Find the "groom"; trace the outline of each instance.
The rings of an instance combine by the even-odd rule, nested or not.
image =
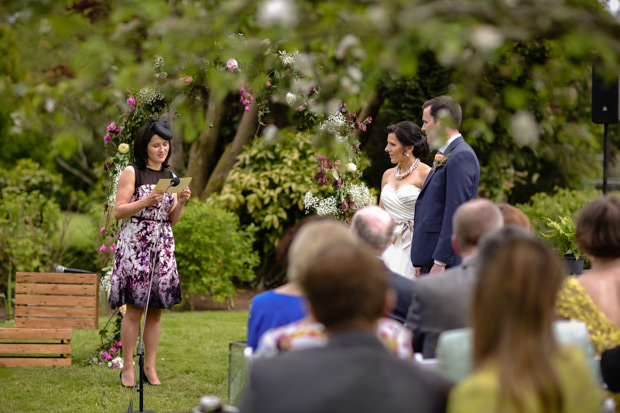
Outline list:
[[[439,147],[433,167],[425,181],[415,205],[414,227],[411,251],[411,259],[417,275],[441,272],[450,267],[458,265],[462,260],[451,245],[452,225],[452,218],[457,208],[465,202],[476,197],[480,178],[480,166],[475,152],[464,140],[458,129],[462,118],[461,106],[449,96],[440,96],[423,103],[423,129],[430,144],[435,148]]]

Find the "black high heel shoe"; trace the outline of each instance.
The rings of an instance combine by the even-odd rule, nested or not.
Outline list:
[[[146,384],[153,386],[158,386],[162,383],[158,384],[152,384],[149,380],[147,376],[144,371],[144,369],[142,369],[142,375]]]
[[[134,387],[133,385],[129,386],[124,385],[122,381],[122,368],[119,375],[122,387],[128,388],[132,388]]]

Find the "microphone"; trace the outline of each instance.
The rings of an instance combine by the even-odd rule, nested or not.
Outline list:
[[[175,177],[171,179],[170,187],[175,187],[179,185],[180,183],[180,179],[179,177]]]
[[[61,265],[60,265],[56,267],[56,273],[74,273],[89,274],[93,273],[93,272],[80,269],[68,268]]]

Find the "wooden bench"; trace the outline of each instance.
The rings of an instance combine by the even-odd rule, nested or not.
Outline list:
[[[0,366],[62,366],[71,364],[71,349],[72,329],[98,329],[98,297],[99,277],[95,274],[36,273],[28,272],[18,272],[16,276],[15,301],[15,328],[0,328]]]

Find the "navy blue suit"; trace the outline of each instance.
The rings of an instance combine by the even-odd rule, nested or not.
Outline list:
[[[394,308],[388,316],[404,325],[415,289],[415,282],[400,275],[390,270],[386,266],[386,270],[388,274],[390,286],[396,293],[396,303]]]
[[[411,256],[414,267],[423,267],[423,274],[428,272],[436,259],[450,266],[460,265],[461,259],[451,246],[452,224],[452,218],[457,208],[466,201],[473,199],[477,196],[480,174],[480,167],[476,154],[461,136],[457,138],[449,145],[444,154],[447,159],[444,164],[431,171],[426,180],[416,201]]]

